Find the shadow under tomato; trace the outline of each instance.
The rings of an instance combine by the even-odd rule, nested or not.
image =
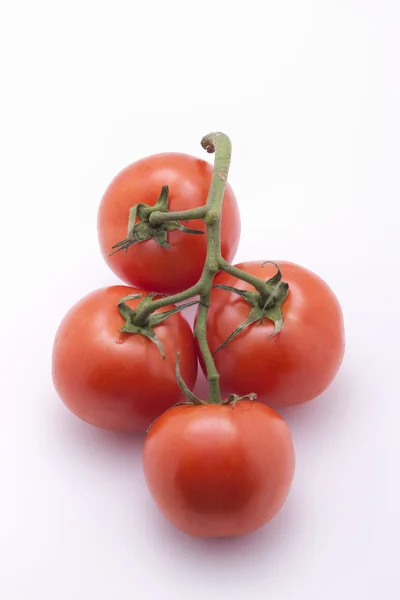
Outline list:
[[[208,396],[208,382],[200,366],[199,365],[199,369],[196,384],[194,389],[194,393],[201,399],[203,400],[207,400]]]
[[[78,449],[82,454],[83,460],[85,453],[106,455],[108,459],[122,454],[131,453],[141,453],[145,435],[144,433],[123,433],[104,430],[91,425],[83,421],[72,414],[62,404],[54,411],[51,427],[53,434],[57,436],[58,442],[69,448],[74,448],[74,453]]]
[[[344,415],[348,413],[348,410],[351,406],[351,379],[346,370],[342,368],[335,379],[325,392],[316,398],[308,402],[302,404],[286,407],[279,408],[273,407],[287,422],[291,430],[294,437],[301,436],[318,435],[318,431],[324,430],[328,427],[336,426],[343,422]],[[208,381],[200,368],[194,392],[202,399],[206,401],[208,394]]]
[[[318,448],[318,443],[327,430],[340,429],[343,425],[343,419],[347,420],[351,412],[351,380],[348,374],[345,370],[341,370],[328,389],[318,397],[308,402],[294,406],[278,409],[279,414],[285,419],[289,426],[295,441],[296,439],[314,437],[314,442]]]
[[[244,535],[219,538],[198,538],[190,536],[178,530],[165,519],[151,502],[147,506],[145,518],[151,525],[149,536],[154,545],[168,548],[168,559],[174,565],[178,559],[180,566],[184,567],[186,562],[189,569],[194,564],[211,569],[217,564],[219,569],[227,567],[231,577],[236,568],[241,572],[254,567],[259,568],[261,563],[267,565],[269,558],[289,552],[291,547],[295,548],[295,542],[298,531],[304,522],[302,518],[301,499],[296,497],[296,491],[292,490],[285,504],[279,513],[268,523],[259,529]]]

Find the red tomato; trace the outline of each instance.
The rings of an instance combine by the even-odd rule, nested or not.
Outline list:
[[[181,314],[175,314],[153,329],[162,343],[166,357],[163,361],[159,348],[150,340],[138,334],[121,333],[119,329],[124,322],[117,308],[118,302],[123,296],[141,292],[125,286],[115,286],[97,290],[83,298],[67,313],[58,330],[54,343],[52,364],[54,385],[62,400],[72,412],[85,421],[105,429],[121,431],[145,431],[152,421],[168,408],[181,400],[181,393],[176,380],[175,371],[177,352],[181,353],[180,367],[184,378],[190,387],[194,386],[197,373],[197,357],[190,327]],[[133,300],[126,303],[134,309],[139,300]],[[171,306],[156,312],[168,310]]]
[[[282,305],[284,318],[282,331],[273,337],[274,324],[266,319],[260,324],[255,322],[241,332],[227,345],[218,351],[214,356],[221,380],[221,388],[224,394],[234,393],[240,395],[255,392],[258,400],[277,407],[302,403],[317,397],[328,387],[338,371],[344,354],[344,332],[342,312],[336,297],[324,281],[307,269],[289,262],[278,262],[284,279],[289,285],[289,295]],[[249,314],[250,306],[243,298],[232,292],[213,288],[208,319],[208,337],[211,350],[216,350]],[[254,261],[238,264],[238,268],[265,280],[273,276],[277,269],[272,265]],[[232,286],[244,290],[255,290],[252,286],[224,273],[218,273],[214,283]]]
[[[164,516],[178,528],[189,534],[201,537],[217,537],[243,534],[258,528],[274,517],[284,503],[290,488],[294,472],[294,450],[289,429],[285,421],[272,409],[256,402],[240,401],[234,407],[212,404],[197,406],[179,406],[166,411],[152,426],[146,437],[143,456],[145,476],[152,496]]]
[[[118,174],[108,187],[101,202],[98,215],[98,229],[101,251],[107,263],[116,275],[127,283],[147,290],[166,293],[174,293],[194,285],[200,277],[206,257],[206,235],[194,235],[175,230],[168,233],[169,248],[164,248],[152,239],[130,246],[126,252],[121,251],[110,256],[112,246],[126,238],[129,210],[134,204],[141,203],[153,206],[158,199],[162,186],[169,185],[169,210],[174,211],[181,211],[204,205],[206,202],[213,169],[210,163],[188,155],[175,153],[166,153],[151,156],[133,163]],[[235,196],[229,184],[227,184],[223,203],[222,216],[221,247],[222,255],[228,262],[233,259],[239,242],[240,232],[240,218]],[[206,231],[203,220],[193,220],[185,224],[192,229]]]

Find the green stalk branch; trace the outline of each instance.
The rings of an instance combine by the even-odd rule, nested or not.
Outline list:
[[[158,300],[154,300],[150,305],[141,308],[137,308],[135,320],[137,324],[143,326],[150,315],[158,309],[163,308],[171,304],[176,304],[182,302],[200,294],[201,290],[201,278],[197,283],[186,290],[170,296],[164,296]]]
[[[152,213],[149,218],[149,222],[151,226],[155,227],[167,222],[171,221],[200,219],[204,219],[207,212],[206,206],[196,207],[196,208],[183,211],[172,212],[168,212],[156,211]]]
[[[251,284],[255,289],[259,292],[261,301],[263,304],[268,301],[270,294],[268,288],[265,281],[238,268],[232,265],[226,261],[221,257],[219,263],[220,270],[225,272],[230,275],[236,278]]]

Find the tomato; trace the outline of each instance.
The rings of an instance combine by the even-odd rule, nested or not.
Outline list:
[[[176,380],[175,369],[177,353],[181,352],[180,367],[184,378],[189,387],[194,387],[197,373],[197,357],[190,327],[181,314],[175,314],[162,323],[154,327],[154,331],[161,342],[166,356],[164,361],[158,347],[150,339],[138,334],[123,333],[119,331],[124,322],[116,306],[121,298],[141,291],[125,286],[113,286],[95,291],[83,298],[67,313],[57,332],[53,349],[52,371],[55,388],[63,401],[72,412],[85,421],[105,429],[121,431],[145,431],[152,421],[168,408],[181,400],[181,393]],[[127,302],[128,306],[135,309],[138,299]],[[168,310],[171,306],[158,311]]]
[[[265,318],[261,323],[253,323],[236,336],[231,342],[216,352],[214,356],[224,394],[234,393],[240,395],[251,392],[257,393],[257,400],[276,407],[302,403],[317,397],[328,387],[338,371],[344,354],[344,332],[342,312],[338,300],[325,282],[309,270],[290,262],[278,262],[284,279],[289,285],[289,293],[281,308],[283,312],[283,329],[273,337],[274,324]],[[215,351],[248,316],[251,307],[245,299],[232,292],[213,288],[208,319],[208,337],[211,350]],[[271,264],[266,264],[262,267],[263,262],[246,262],[236,266],[246,272],[266,280],[276,274],[276,268]],[[254,290],[253,286],[221,272],[217,276],[214,283],[231,286],[244,290]]]
[[[127,236],[129,209],[139,202],[153,207],[159,197],[162,186],[169,186],[169,211],[181,211],[204,205],[206,202],[213,169],[210,163],[188,155],[175,153],[165,153],[147,157],[130,165],[120,172],[111,183],[103,196],[98,213],[98,231],[101,250],[106,262],[116,275],[127,283],[146,290],[167,293],[174,293],[194,285],[200,277],[205,260],[207,240],[205,235],[195,235],[176,230],[168,233],[169,248],[162,247],[153,239],[138,243],[129,247],[126,252],[120,251],[110,256],[113,246]],[[228,262],[233,259],[239,242],[240,232],[240,218],[237,203],[231,187],[227,184],[224,196],[221,226],[221,254]],[[186,226],[199,231],[205,231],[205,226],[202,220],[187,221]]]
[[[166,518],[178,528],[189,534],[201,537],[217,537],[243,534],[258,528],[274,517],[284,503],[290,488],[294,472],[294,450],[289,429],[285,421],[272,409],[262,404],[244,400],[233,406],[211,404],[198,406],[179,406],[166,411],[152,426],[146,437],[143,456],[144,472],[151,493],[157,505]]]

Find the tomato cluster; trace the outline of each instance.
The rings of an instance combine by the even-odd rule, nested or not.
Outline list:
[[[293,263],[247,262],[220,270],[210,291],[206,335],[219,377],[222,396],[218,402],[203,402],[191,393],[196,382],[198,363],[207,371],[199,343],[176,303],[182,293],[201,281],[209,249],[205,213],[213,172],[210,163],[184,154],[167,153],[147,157],[128,166],[115,177],[104,194],[98,214],[98,229],[101,251],[110,268],[129,286],[121,285],[95,290],[72,307],[61,323],[54,342],[52,369],[54,385],[61,399],[74,414],[93,425],[114,431],[147,432],[143,454],[144,472],[151,494],[163,514],[177,527],[195,536],[212,537],[241,534],[260,527],[277,513],[289,492],[294,472],[294,451],[289,427],[273,408],[306,402],[323,393],[336,374],[343,358],[344,340],[342,312],[337,299],[325,282],[308,270]],[[240,238],[240,216],[232,188],[226,183],[221,215],[219,248],[222,264],[229,265],[235,254]],[[174,293],[170,301],[163,296]]]

